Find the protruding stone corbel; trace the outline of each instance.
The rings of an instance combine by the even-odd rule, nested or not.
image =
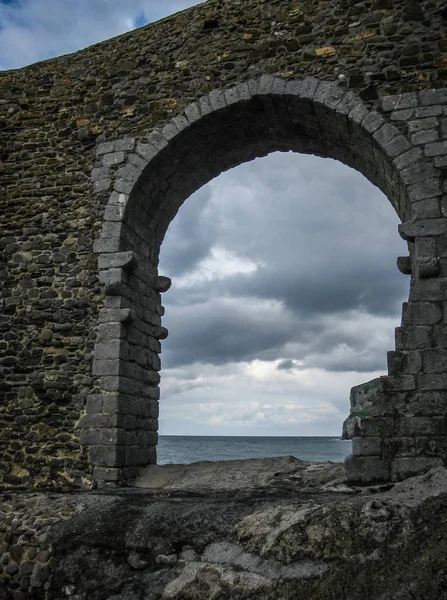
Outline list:
[[[415,239],[415,236],[411,230],[412,222],[405,222],[407,223],[402,223],[398,225],[398,232],[402,239],[408,242],[414,243]]]
[[[401,256],[397,258],[397,266],[400,272],[406,275],[411,275],[412,273],[412,264],[411,257],[409,256]]]
[[[158,327],[155,333],[155,337],[159,340],[163,340],[167,338],[169,333],[167,328],[163,327]]]
[[[124,252],[110,253],[100,254],[98,258],[98,266],[100,270],[116,269],[120,268],[127,272],[134,270],[138,264],[138,257],[134,251],[126,251]]]
[[[159,292],[159,293],[163,293],[167,292],[170,288],[172,283],[171,279],[165,276],[157,276],[155,279],[154,286],[155,290]]]

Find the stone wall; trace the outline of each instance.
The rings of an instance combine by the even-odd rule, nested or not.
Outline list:
[[[446,456],[445,397],[447,386],[443,355],[446,344],[443,307],[447,297],[444,191],[447,145],[445,80],[447,76],[446,9],[442,1],[366,0],[356,2],[226,1],[212,1],[78,53],[0,74],[1,224],[1,288],[0,468],[4,485],[56,487],[90,486],[94,481],[112,481],[133,476],[138,466],[155,460],[160,339],[164,339],[160,294],[168,284],[157,272],[159,245],[179,206],[192,192],[225,169],[274,150],[286,149],[334,157],[360,170],[386,193],[404,222],[402,233],[409,241],[411,257],[400,261],[400,268],[412,275],[411,295],[397,339],[397,352],[390,355],[390,372],[372,412],[352,415],[357,424],[354,457],[348,465],[353,478],[398,478],[442,460]]]

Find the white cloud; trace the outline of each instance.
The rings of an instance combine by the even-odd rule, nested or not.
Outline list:
[[[181,277],[176,278],[176,287],[183,288],[194,285],[198,283],[210,282],[217,279],[224,279],[233,275],[254,273],[263,263],[256,263],[246,258],[238,256],[230,250],[219,246],[215,246],[210,249],[210,253],[198,264],[194,270]]]
[[[365,381],[365,373],[333,373],[318,369],[308,369],[284,374],[274,369],[275,363],[256,360],[251,363],[233,363],[222,366],[198,365],[165,370],[163,374],[160,425],[163,434],[217,435],[340,435],[341,425],[349,410],[349,391],[351,387]],[[197,385],[192,388],[189,384],[191,375],[196,376]],[[373,372],[368,374],[373,378],[381,373]],[[199,384],[198,373],[206,385]],[[285,378],[278,382],[278,373]],[[261,371],[264,377],[258,378]]]
[[[155,21],[170,14],[200,3],[196,0],[129,0],[125,2],[117,0],[22,0],[5,4],[0,2],[0,70],[16,68],[42,60],[73,52],[103,40],[108,39],[131,30],[141,23]]]

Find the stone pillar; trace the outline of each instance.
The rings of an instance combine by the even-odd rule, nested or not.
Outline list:
[[[158,439],[158,416],[160,353],[160,339],[167,338],[167,330],[160,325],[163,311],[160,300],[160,293],[170,288],[170,279],[151,275],[139,266],[136,254],[130,250],[126,252],[102,253],[99,257],[100,281],[105,285],[105,302],[100,314],[93,363],[93,375],[99,378],[100,391],[88,398],[85,415],[81,419],[79,425],[81,443],[89,447],[89,458],[93,468],[93,477],[98,487],[109,486],[134,478],[139,467],[156,464],[156,447]]]
[[[396,351],[388,353],[388,375],[353,389],[351,393],[351,413],[343,428],[344,438],[353,438],[353,454],[346,459],[348,479],[356,482],[397,481],[447,462],[447,324],[447,260],[447,218],[413,220],[399,226],[400,235],[409,242],[411,256],[398,259],[400,271],[412,275],[409,302],[404,304],[401,328],[396,328]]]

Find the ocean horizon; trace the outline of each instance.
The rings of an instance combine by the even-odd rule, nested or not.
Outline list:
[[[187,464],[203,461],[215,461],[257,458],[268,458],[282,456],[293,456],[301,460],[317,462],[343,462],[345,457],[351,453],[352,447],[352,442],[348,440],[342,440],[340,436],[249,436],[159,435],[157,464]]]

